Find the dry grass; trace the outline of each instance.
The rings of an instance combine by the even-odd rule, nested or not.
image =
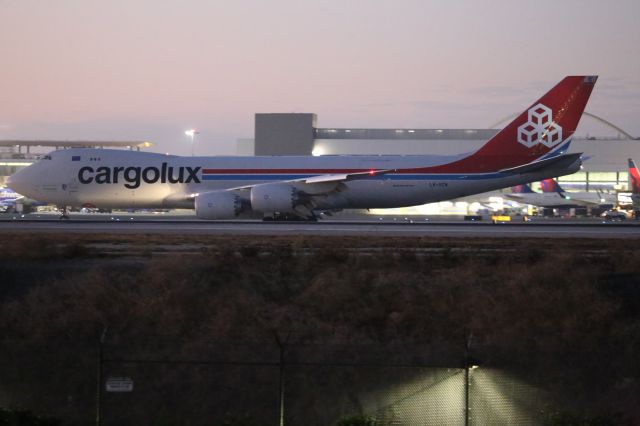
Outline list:
[[[533,260],[542,254],[552,252],[557,254],[588,252],[632,253],[635,247],[626,240],[617,240],[556,238],[550,239],[533,239],[422,237],[384,237],[368,236],[348,237],[326,236],[231,236],[136,234],[41,234],[5,233],[0,244],[0,255],[6,259],[69,258],[91,256],[99,256],[120,250],[127,256],[134,254],[165,253],[239,252],[246,257],[266,252],[290,251],[294,254],[306,250],[325,250],[327,255],[335,257],[350,251],[384,251],[391,254],[401,254],[418,250],[438,249],[476,252],[497,251],[527,253]]]

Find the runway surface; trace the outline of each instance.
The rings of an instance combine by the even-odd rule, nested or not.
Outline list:
[[[0,233],[59,233],[102,234],[183,234],[212,235],[276,235],[377,236],[492,237],[518,238],[522,237],[560,238],[640,238],[640,225],[634,222],[620,223],[604,223],[600,221],[578,222],[544,222],[491,224],[486,222],[475,223],[438,221],[434,222],[387,221],[383,222],[367,221],[347,221],[291,222],[231,221],[216,222],[184,219],[141,218],[124,216],[116,218],[85,218],[66,221],[48,218],[35,218],[31,220],[23,218],[3,218],[0,222]]]

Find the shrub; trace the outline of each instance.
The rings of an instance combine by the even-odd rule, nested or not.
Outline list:
[[[376,420],[370,416],[359,415],[347,417],[342,419],[337,422],[336,426],[376,426],[377,424]]]
[[[26,410],[15,410],[0,408],[0,424],[11,426],[17,425],[22,426],[57,426],[61,425],[61,421],[54,418],[38,416]]]

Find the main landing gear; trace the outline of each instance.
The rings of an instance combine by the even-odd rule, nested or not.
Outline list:
[[[298,222],[315,222],[319,219],[314,215],[307,217],[302,216],[292,213],[275,213],[272,215],[263,217],[263,221],[267,221],[290,222],[294,221]]]

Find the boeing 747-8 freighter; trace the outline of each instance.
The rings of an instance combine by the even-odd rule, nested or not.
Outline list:
[[[571,76],[565,78],[525,110],[512,122],[474,153],[455,157],[386,155],[380,156],[351,155],[316,157],[185,157],[152,153],[99,149],[71,149],[53,152],[9,178],[7,185],[24,196],[62,206],[88,206],[102,208],[194,208],[197,217],[204,219],[231,219],[255,212],[268,216],[286,215],[312,219],[317,212],[356,208],[387,208],[417,205],[466,196],[576,172],[581,168],[580,154],[566,154],[568,147],[596,81],[597,76]]]

